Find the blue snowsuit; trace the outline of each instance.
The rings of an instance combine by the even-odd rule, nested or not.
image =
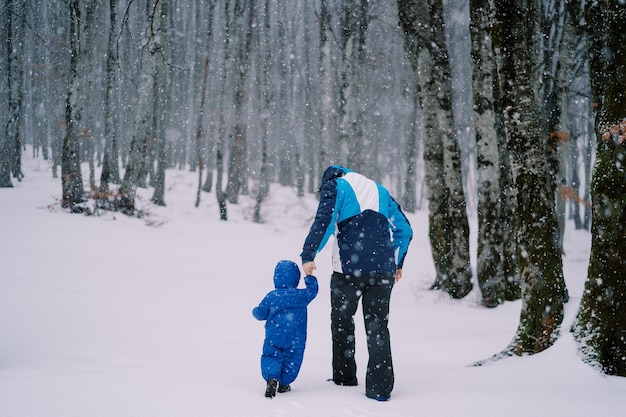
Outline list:
[[[298,265],[292,261],[282,260],[275,266],[274,277],[275,289],[267,294],[257,307],[252,310],[253,316],[259,320],[266,320],[265,329],[265,337],[261,359],[261,370],[263,378],[267,381],[274,377],[282,385],[288,385],[296,379],[302,363],[307,335],[307,306],[316,296],[318,292],[318,282],[314,276],[305,276],[306,289],[297,289],[300,278],[300,271]]]

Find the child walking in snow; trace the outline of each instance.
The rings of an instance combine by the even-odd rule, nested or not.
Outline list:
[[[253,316],[259,320],[266,320],[265,329],[265,337],[261,359],[261,370],[263,378],[267,381],[265,396],[269,398],[275,397],[276,392],[283,393],[291,390],[290,384],[296,379],[302,363],[307,335],[307,306],[316,296],[318,292],[318,281],[312,274],[304,277],[306,288],[302,289],[297,288],[300,278],[300,270],[296,263],[286,260],[280,260],[274,269],[274,289],[267,294],[257,307],[252,310]]]

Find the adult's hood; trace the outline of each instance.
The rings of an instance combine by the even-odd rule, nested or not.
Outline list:
[[[287,260],[282,260],[278,262],[275,268],[274,275],[274,280],[275,288],[297,288],[300,278],[300,271],[298,266],[295,262]]]
[[[343,176],[347,173],[353,171],[349,169],[339,165],[334,165],[328,167],[323,174],[321,183],[322,185],[333,179],[338,178]]]

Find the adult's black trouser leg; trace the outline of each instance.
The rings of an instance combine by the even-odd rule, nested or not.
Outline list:
[[[372,399],[378,396],[386,397],[390,395],[394,385],[394,374],[390,342],[390,336],[388,328],[389,304],[394,281],[394,278],[383,275],[378,275],[374,278],[370,278],[364,289],[362,296],[362,304],[369,356],[368,366],[366,374],[366,395]]]
[[[331,286],[331,319],[332,353],[333,380],[336,384],[343,385],[357,385],[355,353],[354,321],[353,317],[356,311],[361,293],[358,283],[353,282],[354,277],[335,272],[331,277],[330,288]]]
[[[355,353],[354,321],[353,317],[357,309],[359,300],[362,296],[363,313],[366,332],[369,357],[366,375],[366,395],[373,398],[377,396],[389,396],[393,388],[394,382],[394,376],[388,325],[389,303],[394,281],[393,277],[378,275],[374,277],[358,277],[335,273],[331,276],[331,328],[333,347],[333,381],[338,384],[345,385],[357,385]]]

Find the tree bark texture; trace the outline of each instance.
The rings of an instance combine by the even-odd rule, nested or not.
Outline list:
[[[506,201],[502,199],[503,191],[500,187],[501,174],[500,169],[503,164],[499,157],[505,152],[500,152],[495,105],[495,92],[497,88],[493,50],[490,31],[490,24],[493,13],[493,3],[488,0],[470,0],[470,26],[472,53],[473,100],[477,153],[478,229],[477,258],[477,278],[482,297],[482,304],[487,307],[495,307],[510,298],[508,288],[511,283],[505,271],[505,238],[504,233],[507,229],[505,225],[509,221],[502,216],[503,206]]]
[[[11,142],[7,133],[7,127],[10,119],[9,104],[9,93],[0,95],[0,188],[6,188],[13,187],[11,179],[11,170],[10,166],[11,156]],[[6,41],[3,49],[0,53],[0,91],[5,92],[9,92],[10,88],[10,55],[11,33],[10,29],[11,25],[11,20],[10,5],[7,1],[0,4],[0,29],[2,36]]]
[[[159,0],[160,6],[158,15],[155,18],[157,22],[158,34],[157,64],[155,82],[156,87],[155,92],[155,100],[154,104],[155,112],[155,158],[156,166],[154,174],[151,178],[154,189],[151,201],[155,204],[161,206],[165,206],[165,183],[166,169],[168,166],[168,156],[166,152],[166,131],[169,124],[169,114],[171,90],[171,78],[170,74],[171,52],[170,31],[168,30],[170,15],[170,0]]]
[[[109,189],[109,183],[113,183],[117,184],[121,183],[121,177],[119,169],[119,156],[117,132],[117,113],[118,109],[116,96],[117,78],[117,34],[118,30],[117,17],[117,0],[109,0],[109,13],[110,23],[107,47],[107,55],[105,71],[106,82],[105,103],[104,108],[105,112],[104,117],[104,139],[105,143],[100,181],[100,192],[104,193],[108,193]]]
[[[153,121],[152,106],[154,95],[158,48],[156,33],[151,31],[155,26],[151,24],[159,17],[159,0],[151,0],[147,25],[149,34],[141,52],[141,66],[137,94],[138,99],[135,108],[135,117],[133,127],[133,133],[128,160],[124,177],[119,191],[120,195],[119,205],[121,210],[130,214],[136,214],[135,200],[136,189],[140,181],[144,178],[146,161],[148,156],[149,135]]]
[[[229,145],[229,156],[227,190],[228,199],[230,203],[237,203],[239,194],[248,187],[244,184],[246,177],[246,155],[247,149],[246,126],[244,109],[246,92],[246,79],[249,67],[249,58],[252,46],[252,38],[254,18],[253,10],[255,6],[241,0],[235,0],[233,26],[235,30],[230,32],[237,35],[231,40],[236,53],[231,57],[235,61],[233,66],[235,70],[233,74],[234,80],[232,88],[235,121],[233,126],[234,134]]]
[[[605,0],[589,6],[586,16],[591,44],[591,81],[593,98],[597,106],[596,110],[597,152],[592,181],[592,244],[587,279],[579,310],[572,331],[585,361],[599,368],[606,374],[626,376],[626,264],[626,177],[624,166],[626,159],[626,35],[623,29],[626,25],[626,6]]]
[[[504,88],[502,97],[505,113],[505,120],[508,136],[508,147],[512,157],[512,165],[517,194],[516,218],[517,222],[518,262],[522,286],[522,309],[518,328],[509,350],[514,354],[537,353],[551,346],[558,336],[563,317],[563,306],[565,291],[561,254],[558,244],[558,226],[554,205],[554,196],[547,169],[536,96],[537,92],[532,74],[535,67],[533,57],[538,51],[538,38],[536,29],[539,16],[540,6],[537,0],[511,2],[502,0],[495,0],[497,27],[494,38],[494,46],[502,51],[499,72],[502,79],[500,83]]]
[[[79,0],[71,0],[69,6],[71,19],[70,28],[70,46],[71,50],[70,71],[71,76],[65,106],[65,133],[62,151],[62,207],[69,208],[73,211],[82,211],[77,204],[84,202],[84,192],[80,161],[80,146],[78,130],[78,121],[80,117],[80,112],[77,101],[79,96],[80,75],[77,71],[80,57],[80,7]]]
[[[21,168],[21,123],[23,114],[24,54],[25,6],[23,2],[6,2],[4,7],[6,30],[6,63],[8,95],[6,106],[5,124],[1,125],[4,130],[4,142],[0,141],[0,187],[12,187],[11,176],[21,182],[23,175]]]
[[[460,152],[452,115],[450,64],[445,41],[443,14],[443,3],[439,0],[432,0],[426,3],[415,1],[398,1],[400,27],[404,31],[405,45],[416,77],[417,89],[420,93],[424,122],[425,141],[424,150],[426,181],[429,192],[429,235],[436,272],[436,277],[432,289],[442,289],[454,298],[461,298],[467,295],[472,289],[469,249],[469,223],[467,217],[461,174]]]

